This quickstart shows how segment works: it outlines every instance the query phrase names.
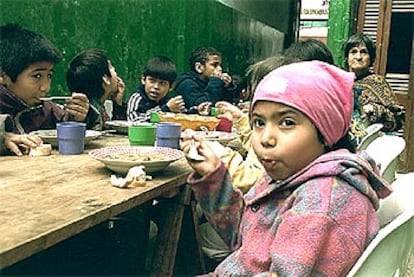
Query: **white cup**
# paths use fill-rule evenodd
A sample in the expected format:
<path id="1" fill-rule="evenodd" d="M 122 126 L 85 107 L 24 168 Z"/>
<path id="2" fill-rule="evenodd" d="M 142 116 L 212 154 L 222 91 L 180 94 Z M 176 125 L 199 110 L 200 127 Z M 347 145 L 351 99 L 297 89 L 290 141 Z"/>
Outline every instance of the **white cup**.
<path id="1" fill-rule="evenodd" d="M 113 104 L 112 100 L 105 100 L 104 105 L 106 112 L 108 116 L 108 120 L 112 120 L 113 116 Z"/>

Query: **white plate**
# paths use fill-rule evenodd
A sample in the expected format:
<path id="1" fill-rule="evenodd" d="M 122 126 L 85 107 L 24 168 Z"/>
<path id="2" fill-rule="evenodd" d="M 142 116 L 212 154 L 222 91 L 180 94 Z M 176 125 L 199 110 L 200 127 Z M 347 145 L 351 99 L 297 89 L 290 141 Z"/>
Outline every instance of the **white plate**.
<path id="1" fill-rule="evenodd" d="M 44 143 L 48 143 L 52 145 L 54 147 L 58 147 L 57 132 L 56 128 L 51 130 L 40 130 L 34 131 L 30 133 L 38 136 L 42 139 Z M 98 131 L 92 130 L 86 130 L 85 137 L 85 144 L 86 144 L 97 138 L 102 135 L 102 133 Z"/>
<path id="2" fill-rule="evenodd" d="M 90 151 L 88 156 L 105 164 L 105 166 L 115 172 L 122 174 L 126 174 L 131 167 L 144 164 L 146 173 L 156 172 L 166 168 L 171 163 L 184 157 L 184 153 L 182 151 L 170 148 L 146 146 L 115 146 L 113 147 L 107 147 Z M 140 160 L 118 159 L 113 155 L 124 154 L 131 156 L 131 158 L 137 158 L 141 155 L 151 155 L 153 154 L 162 156 L 162 160 L 157 157 L 153 158 L 153 160 L 145 161 Z"/>
<path id="3" fill-rule="evenodd" d="M 240 135 L 236 133 L 227 132 L 219 131 L 193 131 L 194 135 L 195 136 L 203 138 L 204 140 L 213 141 L 217 141 L 221 143 L 222 144 L 226 144 L 231 141 L 239 137 Z M 185 133 L 186 132 L 182 132 L 182 137 Z"/>

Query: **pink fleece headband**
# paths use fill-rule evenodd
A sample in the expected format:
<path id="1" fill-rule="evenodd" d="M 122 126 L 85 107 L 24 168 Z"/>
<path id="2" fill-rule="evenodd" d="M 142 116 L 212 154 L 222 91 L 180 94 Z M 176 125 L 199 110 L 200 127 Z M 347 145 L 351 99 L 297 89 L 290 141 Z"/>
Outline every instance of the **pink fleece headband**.
<path id="1" fill-rule="evenodd" d="M 255 91 L 251 107 L 253 109 L 256 102 L 262 100 L 275 102 L 290 106 L 304 113 L 313 123 L 321 133 L 325 139 L 325 143 L 330 147 L 339 141 L 347 133 L 350 126 L 353 109 L 353 102 L 352 89 L 354 81 L 354 73 L 347 72 L 339 68 L 320 61 L 308 61 L 290 64 L 280 67 L 266 75 L 259 83 Z"/>

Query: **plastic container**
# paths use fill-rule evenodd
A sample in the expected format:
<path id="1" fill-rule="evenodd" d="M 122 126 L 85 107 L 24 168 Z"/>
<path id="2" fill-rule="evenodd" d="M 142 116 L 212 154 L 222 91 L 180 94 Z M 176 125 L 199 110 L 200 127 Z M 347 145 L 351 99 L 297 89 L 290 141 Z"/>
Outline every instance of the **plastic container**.
<path id="1" fill-rule="evenodd" d="M 171 123 L 165 122 L 167 123 L 158 123 L 157 125 L 156 136 L 157 146 L 162 147 L 167 147 L 176 149 L 180 149 L 181 129 L 181 124 L 177 123 Z"/>
<path id="2" fill-rule="evenodd" d="M 58 145 L 59 153 L 63 155 L 71 155 L 82 154 L 84 150 L 84 146 L 86 129 L 86 124 L 79 122 L 63 122 L 61 123 L 57 123 L 57 133 Z"/>

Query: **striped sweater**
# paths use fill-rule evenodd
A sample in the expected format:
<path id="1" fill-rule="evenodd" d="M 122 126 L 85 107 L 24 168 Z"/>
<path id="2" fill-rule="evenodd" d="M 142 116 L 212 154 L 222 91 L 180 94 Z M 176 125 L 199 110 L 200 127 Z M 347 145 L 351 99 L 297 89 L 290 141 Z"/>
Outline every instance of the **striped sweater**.
<path id="1" fill-rule="evenodd" d="M 140 85 L 129 98 L 127 105 L 126 115 L 128 121 L 150 121 L 150 116 L 152 112 L 157 112 L 161 111 L 166 112 L 171 112 L 167 105 L 168 101 L 171 99 L 169 95 L 167 95 L 158 102 L 155 101 L 148 98 L 147 94 L 146 94 L 144 85 Z"/>

